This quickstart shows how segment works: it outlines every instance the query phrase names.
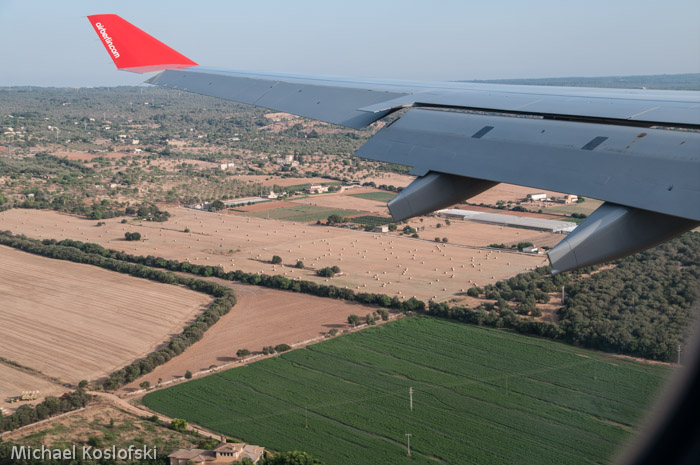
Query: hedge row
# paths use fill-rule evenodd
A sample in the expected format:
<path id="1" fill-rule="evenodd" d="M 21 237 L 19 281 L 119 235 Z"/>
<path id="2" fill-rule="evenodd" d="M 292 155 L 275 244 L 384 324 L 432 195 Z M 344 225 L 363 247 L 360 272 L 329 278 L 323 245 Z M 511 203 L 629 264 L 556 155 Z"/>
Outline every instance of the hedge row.
<path id="1" fill-rule="evenodd" d="M 391 297 L 385 294 L 367 293 L 357 293 L 350 289 L 329 285 L 318 284 L 311 281 L 290 279 L 283 276 L 249 273 L 239 270 L 227 272 L 218 266 L 199 265 L 152 256 L 138 256 L 111 249 L 107 249 L 99 245 L 66 239 L 59 242 L 51 241 L 45 241 L 61 246 L 74 248 L 86 253 L 98 255 L 120 261 L 142 265 L 151 268 L 158 268 L 176 272 L 182 272 L 207 277 L 213 277 L 276 289 L 286 290 L 323 297 L 338 299 L 406 311 L 414 311 L 425 310 L 425 303 L 412 297 L 404 301 L 395 296 Z"/>

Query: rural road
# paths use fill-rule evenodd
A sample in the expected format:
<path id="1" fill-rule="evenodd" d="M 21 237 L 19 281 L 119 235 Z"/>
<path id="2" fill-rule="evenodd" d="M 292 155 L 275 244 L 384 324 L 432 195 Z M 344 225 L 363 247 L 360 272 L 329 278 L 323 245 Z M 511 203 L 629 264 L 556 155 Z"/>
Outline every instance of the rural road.
<path id="1" fill-rule="evenodd" d="M 116 395 L 104 392 L 88 392 L 127 412 L 142 417 L 151 417 L 155 415 L 159 420 L 168 424 L 172 421 L 172 418 L 132 404 Z M 219 440 L 221 439 L 221 435 L 214 433 L 193 425 L 188 424 L 188 430 L 194 431 L 203 436 Z"/>

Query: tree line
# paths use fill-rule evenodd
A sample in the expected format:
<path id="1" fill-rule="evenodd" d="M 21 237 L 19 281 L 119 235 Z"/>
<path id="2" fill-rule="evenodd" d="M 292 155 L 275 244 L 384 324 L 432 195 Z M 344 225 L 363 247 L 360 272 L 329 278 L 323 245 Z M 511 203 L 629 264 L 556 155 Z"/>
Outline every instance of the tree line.
<path id="1" fill-rule="evenodd" d="M 700 234 L 690 232 L 650 250 L 613 262 L 614 268 L 604 270 L 597 266 L 551 276 L 547 266 L 482 288 L 472 287 L 467 291 L 467 295 L 490 300 L 474 308 L 429 302 L 428 314 L 475 324 L 514 329 L 519 332 L 547 337 L 585 347 L 663 361 L 676 360 L 678 346 L 690 332 L 700 288 Z M 541 315 L 536 304 L 548 302 L 552 293 L 561 291 L 563 286 L 566 295 L 563 306 L 557 310 L 558 323 L 537 321 L 533 318 Z"/>
<path id="2" fill-rule="evenodd" d="M 50 396 L 46 397 L 43 401 L 35 406 L 27 405 L 22 405 L 13 413 L 7 416 L 0 416 L 0 432 L 9 431 L 40 421 L 59 414 L 75 410 L 86 406 L 93 396 L 89 395 L 83 389 L 79 388 L 72 392 L 63 394 L 61 397 Z"/>
<path id="3" fill-rule="evenodd" d="M 239 270 L 227 272 L 220 266 L 199 265 L 150 255 L 146 256 L 131 255 L 125 252 L 105 248 L 97 244 L 66 239 L 59 242 L 44 239 L 45 243 L 51 242 L 62 247 L 69 247 L 90 254 L 94 254 L 121 262 L 141 265 L 150 269 L 157 268 L 175 272 L 181 272 L 206 277 L 212 277 L 275 289 L 286 290 L 323 297 L 352 301 L 360 303 L 405 311 L 420 311 L 426 308 L 425 303 L 412 297 L 402 301 L 396 296 L 391 297 L 385 294 L 356 292 L 351 289 L 338 287 L 333 285 L 326 285 L 304 280 L 290 279 L 281 275 L 270 275 L 258 273 L 250 273 Z"/>

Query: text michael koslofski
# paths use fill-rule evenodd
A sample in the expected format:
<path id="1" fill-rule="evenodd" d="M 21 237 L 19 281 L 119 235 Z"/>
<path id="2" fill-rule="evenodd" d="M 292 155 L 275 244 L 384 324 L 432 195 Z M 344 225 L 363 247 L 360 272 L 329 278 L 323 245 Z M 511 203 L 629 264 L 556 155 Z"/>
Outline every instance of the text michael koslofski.
<path id="1" fill-rule="evenodd" d="M 11 452 L 11 458 L 18 460 L 46 460 L 50 459 L 59 460 L 98 460 L 102 459 L 125 460 L 125 461 L 155 459 L 157 458 L 157 447 L 137 446 L 131 445 L 128 447 L 95 448 L 90 446 L 79 446 L 75 445 L 67 448 L 50 448 L 43 445 L 41 447 L 19 446 L 13 446 Z"/>

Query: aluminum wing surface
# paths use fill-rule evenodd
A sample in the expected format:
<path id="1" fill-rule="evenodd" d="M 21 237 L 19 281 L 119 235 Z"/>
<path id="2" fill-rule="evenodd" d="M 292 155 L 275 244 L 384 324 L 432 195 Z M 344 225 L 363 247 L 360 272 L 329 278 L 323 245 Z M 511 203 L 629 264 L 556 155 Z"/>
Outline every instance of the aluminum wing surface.
<path id="1" fill-rule="evenodd" d="M 600 89 L 399 81 L 236 71 L 199 66 L 115 15 L 98 15 L 89 17 L 108 52 L 119 68 L 135 72 L 163 71 L 146 81 L 152 84 L 255 105 L 353 128 L 362 128 L 395 111 L 408 108 L 406 113 L 372 137 L 355 155 L 371 159 L 411 166 L 417 179 L 388 204 L 396 221 L 456 204 L 502 182 L 577 194 L 607 201 L 548 254 L 555 273 L 621 257 L 653 246 L 700 224 L 700 92 Z M 147 57 L 132 46 L 135 40 L 141 41 Z"/>

